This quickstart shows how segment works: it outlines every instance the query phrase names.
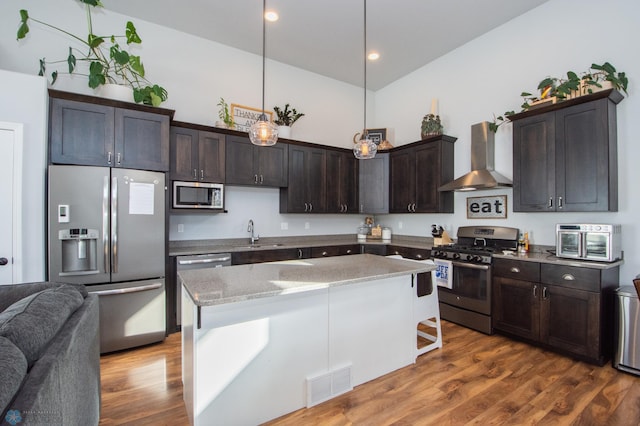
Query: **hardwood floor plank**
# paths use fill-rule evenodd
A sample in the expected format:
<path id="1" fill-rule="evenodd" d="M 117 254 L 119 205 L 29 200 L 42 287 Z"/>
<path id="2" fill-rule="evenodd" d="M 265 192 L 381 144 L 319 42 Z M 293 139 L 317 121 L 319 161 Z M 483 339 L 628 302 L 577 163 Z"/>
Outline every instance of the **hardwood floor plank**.
<path id="1" fill-rule="evenodd" d="M 320 425 L 324 426 L 433 425 L 492 425 L 551 424 L 585 426 L 596 425 L 640 425 L 640 377 L 620 372 L 607 365 L 600 367 L 584 363 L 497 335 L 489 336 L 443 321 L 444 346 L 420 356 L 416 363 L 359 386 L 350 392 L 308 409 L 302 409 L 266 423 L 273 426 Z M 102 408 L 100 425 L 188 425 L 188 419 L 183 401 L 181 377 L 181 335 L 175 332 L 162 343 L 124 352 L 105 355 L 101 358 Z"/>

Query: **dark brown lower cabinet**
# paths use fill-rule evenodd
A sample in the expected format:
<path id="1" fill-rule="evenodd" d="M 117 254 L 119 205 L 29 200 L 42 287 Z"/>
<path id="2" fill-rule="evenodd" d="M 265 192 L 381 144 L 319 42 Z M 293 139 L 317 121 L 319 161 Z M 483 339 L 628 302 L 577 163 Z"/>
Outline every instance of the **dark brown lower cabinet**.
<path id="1" fill-rule="evenodd" d="M 341 245 L 329 246 L 315 247 L 311 248 L 311 257 L 314 258 L 321 257 L 344 256 L 342 255 L 360 254 L 361 249 L 359 244 L 352 244 L 350 245 Z"/>
<path id="2" fill-rule="evenodd" d="M 590 362 L 602 365 L 611 357 L 613 325 L 613 290 L 617 285 L 619 268 L 597 269 L 512 260 L 496 259 L 494 263 L 493 280 L 493 312 L 492 321 L 494 330 L 538 344 L 550 349 Z"/>
<path id="3" fill-rule="evenodd" d="M 286 249 L 258 250 L 238 252 L 232 253 L 232 265 L 237 265 L 257 263 L 289 260 L 310 258 L 311 252 L 311 248 L 288 248 Z"/>

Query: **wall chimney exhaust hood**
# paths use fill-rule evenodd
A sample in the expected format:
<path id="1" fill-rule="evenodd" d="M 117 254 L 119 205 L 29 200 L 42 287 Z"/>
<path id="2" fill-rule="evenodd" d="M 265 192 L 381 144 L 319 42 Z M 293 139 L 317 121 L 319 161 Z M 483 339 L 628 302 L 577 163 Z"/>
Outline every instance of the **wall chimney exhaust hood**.
<path id="1" fill-rule="evenodd" d="M 489 130 L 489 122 L 485 121 L 471 126 L 471 172 L 468 173 L 438 188 L 439 191 L 468 191 L 486 189 L 496 189 L 514 186 L 510 180 L 494 170 L 495 138 L 495 134 Z"/>

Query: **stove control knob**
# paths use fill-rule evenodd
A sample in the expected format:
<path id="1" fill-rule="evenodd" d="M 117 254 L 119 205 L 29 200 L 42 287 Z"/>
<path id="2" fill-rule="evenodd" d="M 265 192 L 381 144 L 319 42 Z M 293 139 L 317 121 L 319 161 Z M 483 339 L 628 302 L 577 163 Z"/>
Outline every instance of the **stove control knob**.
<path id="1" fill-rule="evenodd" d="M 461 258 L 459 257 L 461 257 L 459 253 L 454 253 L 452 257 L 453 257 L 453 259 L 457 260 Z"/>
<path id="2" fill-rule="evenodd" d="M 471 261 L 472 261 L 474 256 L 470 254 L 467 254 L 466 256 L 466 260 Z"/>
<path id="3" fill-rule="evenodd" d="M 480 255 L 475 255 L 474 257 L 474 261 L 479 262 L 481 262 L 482 258 Z"/>

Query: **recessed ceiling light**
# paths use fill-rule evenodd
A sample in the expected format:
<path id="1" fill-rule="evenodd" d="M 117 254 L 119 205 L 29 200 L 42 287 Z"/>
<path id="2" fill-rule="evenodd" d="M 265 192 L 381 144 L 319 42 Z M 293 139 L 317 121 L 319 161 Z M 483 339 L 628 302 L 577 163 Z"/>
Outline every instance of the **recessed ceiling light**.
<path id="1" fill-rule="evenodd" d="M 378 60 L 380 58 L 380 54 L 377 52 L 372 52 L 368 54 L 367 58 L 372 61 Z"/>
<path id="2" fill-rule="evenodd" d="M 274 11 L 267 11 L 264 16 L 265 16 L 265 19 L 270 22 L 274 22 L 278 20 L 279 19 L 279 15 Z"/>

